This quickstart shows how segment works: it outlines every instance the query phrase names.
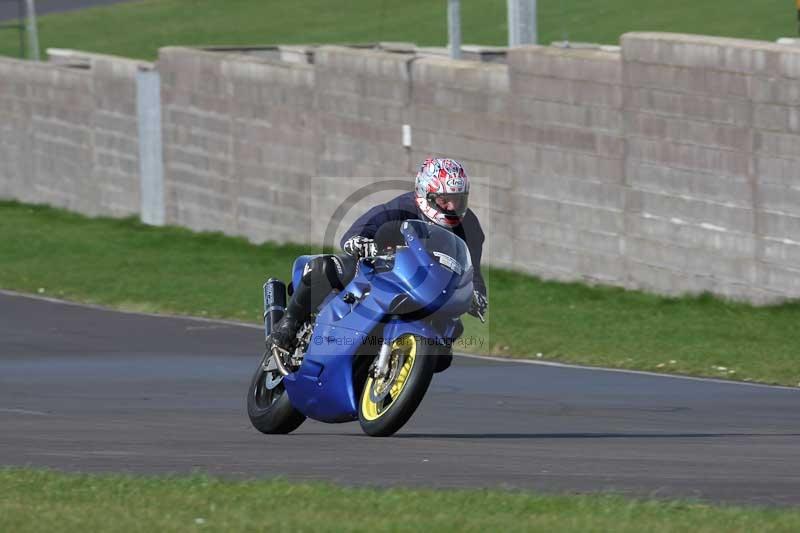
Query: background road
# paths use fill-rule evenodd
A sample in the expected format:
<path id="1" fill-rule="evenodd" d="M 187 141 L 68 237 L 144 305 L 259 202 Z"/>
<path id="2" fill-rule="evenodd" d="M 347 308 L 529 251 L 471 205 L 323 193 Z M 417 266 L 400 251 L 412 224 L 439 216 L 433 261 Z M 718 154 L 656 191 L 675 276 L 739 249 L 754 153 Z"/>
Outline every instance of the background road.
<path id="1" fill-rule="evenodd" d="M 602 371 L 458 358 L 451 369 L 436 377 L 418 413 L 395 438 L 377 439 L 364 436 L 357 424 L 329 425 L 308 421 L 293 435 L 267 437 L 252 430 L 244 410 L 244 397 L 252 370 L 258 362 L 263 339 L 260 330 L 221 323 L 125 314 L 0 293 L 0 464 L 55 467 L 64 470 L 92 472 L 183 473 L 195 470 L 235 477 L 285 476 L 294 480 L 323 479 L 341 483 L 441 487 L 513 487 L 574 492 L 610 490 L 633 495 L 663 497 L 697 497 L 711 500 L 761 504 L 800 504 L 800 390 L 792 390 Z"/>
<path id="2" fill-rule="evenodd" d="M 36 0 L 36 7 L 37 15 L 43 15 L 49 13 L 82 9 L 90 7 L 119 3 L 131 0 Z M 19 10 L 18 4 L 18 0 L 0 0 L 0 21 L 17 19 Z"/>

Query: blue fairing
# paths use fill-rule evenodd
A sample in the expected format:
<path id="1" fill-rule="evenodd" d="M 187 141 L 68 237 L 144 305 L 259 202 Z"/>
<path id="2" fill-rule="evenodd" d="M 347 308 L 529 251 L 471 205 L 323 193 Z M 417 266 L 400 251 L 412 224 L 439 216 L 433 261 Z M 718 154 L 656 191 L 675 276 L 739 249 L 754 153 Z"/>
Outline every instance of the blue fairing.
<path id="1" fill-rule="evenodd" d="M 406 223 L 403 231 L 407 246 L 398 248 L 392 262 L 379 259 L 372 264 L 362 261 L 355 276 L 342 293 L 328 300 L 318 314 L 312 339 L 299 370 L 284 378 L 284 384 L 294 407 L 310 418 L 328 422 L 356 420 L 359 391 L 353 390 L 353 357 L 358 353 L 377 354 L 384 339 L 390 341 L 404 334 L 412 334 L 443 342 L 452 342 L 457 329 L 457 318 L 469 309 L 472 296 L 472 269 L 465 243 L 455 236 L 449 237 L 435 232 L 442 230 L 434 226 L 432 231 L 444 242 L 424 238 L 430 230 Z M 296 261 L 293 271 L 293 281 L 298 284 L 304 264 L 313 256 L 304 256 Z M 348 292 L 356 298 L 353 304 L 346 303 L 342 297 Z M 432 246 L 445 250 L 438 257 L 432 254 Z"/>

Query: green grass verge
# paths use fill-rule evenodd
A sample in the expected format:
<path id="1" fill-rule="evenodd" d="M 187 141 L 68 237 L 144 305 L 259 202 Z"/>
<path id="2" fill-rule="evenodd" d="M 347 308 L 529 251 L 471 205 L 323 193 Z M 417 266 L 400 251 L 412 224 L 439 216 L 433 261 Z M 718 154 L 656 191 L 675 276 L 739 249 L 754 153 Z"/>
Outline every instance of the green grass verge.
<path id="1" fill-rule="evenodd" d="M 614 288 L 547 282 L 518 273 L 487 268 L 490 297 L 489 321 L 486 326 L 467 316 L 465 338 L 479 341 L 465 349 L 485 353 L 630 369 L 639 369 L 800 386 L 800 365 L 796 362 L 800 348 L 800 303 L 758 308 L 708 297 L 666 298 Z M 214 234 L 197 234 L 181 228 L 152 228 L 133 220 L 92 219 L 46 207 L 0 202 L 0 288 L 106 305 L 127 310 L 184 314 L 259 322 L 262 310 L 261 283 L 271 275 L 287 280 L 294 257 L 315 251 L 302 246 L 252 245 L 243 239 Z"/>
<path id="2" fill-rule="evenodd" d="M 203 476 L 176 478 L 70 475 L 34 470 L 0 469 L 0 530 L 9 532 L 48 531 L 71 532 L 98 531 L 274 531 L 535 531 L 584 532 L 599 531 L 632 532 L 754 532 L 800 531 L 800 510 L 718 506 L 689 502 L 634 501 L 613 495 L 555 496 L 493 490 L 469 490 L 447 491 L 392 489 L 343 488 L 321 483 L 296 484 L 279 481 L 231 482 Z"/>
<path id="3" fill-rule="evenodd" d="M 364 0 L 333 2 L 326 0 L 305 0 L 301 2 L 266 0 L 147 0 L 40 17 L 40 37 L 43 49 L 49 47 L 72 48 L 146 59 L 156 58 L 158 47 L 173 45 L 291 43 L 324 43 L 394 41 L 411 41 L 423 45 L 443 45 L 446 41 L 446 2 L 442 0 L 407 0 L 403 2 Z M 636 0 L 538 0 L 540 43 L 562 40 L 616 43 L 620 34 L 630 31 L 664 31 L 705 34 L 769 40 L 796 34 L 796 9 L 792 0 L 764 0 L 745 2 L 725 0 L 672 0 L 668 2 L 643 2 Z M 471 0 L 462 2 L 462 32 L 465 43 L 503 45 L 507 42 L 506 2 L 497 0 Z M 0 32 L 0 54 L 17 55 L 19 46 L 15 31 Z"/>

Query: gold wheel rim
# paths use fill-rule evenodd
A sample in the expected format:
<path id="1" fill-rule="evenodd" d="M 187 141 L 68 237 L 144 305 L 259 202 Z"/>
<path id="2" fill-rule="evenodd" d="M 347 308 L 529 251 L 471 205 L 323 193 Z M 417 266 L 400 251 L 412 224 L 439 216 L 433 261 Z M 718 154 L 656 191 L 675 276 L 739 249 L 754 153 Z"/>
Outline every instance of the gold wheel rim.
<path id="1" fill-rule="evenodd" d="M 378 403 L 374 402 L 371 398 L 370 392 L 374 386 L 374 379 L 369 375 L 362 392 L 361 409 L 362 416 L 369 421 L 375 420 L 387 413 L 402 393 L 405 387 L 416 360 L 416 341 L 413 335 L 404 335 L 393 341 L 391 346 L 392 360 L 400 356 L 405 356 L 403 364 L 390 388 L 388 397 Z"/>

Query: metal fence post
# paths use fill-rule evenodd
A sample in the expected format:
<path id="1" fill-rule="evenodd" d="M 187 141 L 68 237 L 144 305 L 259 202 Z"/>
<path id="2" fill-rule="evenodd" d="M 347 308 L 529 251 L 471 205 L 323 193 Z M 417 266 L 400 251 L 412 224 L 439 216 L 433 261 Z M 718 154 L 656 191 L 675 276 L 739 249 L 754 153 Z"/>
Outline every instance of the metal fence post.
<path id="1" fill-rule="evenodd" d="M 450 57 L 453 59 L 461 59 L 461 31 L 460 8 L 460 0 L 448 0 L 448 31 L 449 37 Z"/>
<path id="2" fill-rule="evenodd" d="M 529 44 L 535 44 L 538 42 L 537 27 L 537 0 L 507 0 L 508 12 L 508 46 L 511 47 Z"/>
<path id="3" fill-rule="evenodd" d="M 159 71 L 147 69 L 140 69 L 137 73 L 137 115 L 138 119 L 140 183 L 141 202 L 140 217 L 143 223 L 156 226 L 163 226 L 165 222 L 165 214 L 162 146 L 160 76 Z"/>
<path id="4" fill-rule="evenodd" d="M 34 0 L 26 0 L 27 16 L 27 30 L 30 53 L 33 60 L 38 61 L 40 60 L 40 51 L 38 37 L 38 30 L 37 25 L 35 4 Z"/>

